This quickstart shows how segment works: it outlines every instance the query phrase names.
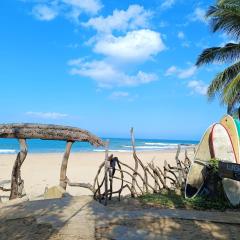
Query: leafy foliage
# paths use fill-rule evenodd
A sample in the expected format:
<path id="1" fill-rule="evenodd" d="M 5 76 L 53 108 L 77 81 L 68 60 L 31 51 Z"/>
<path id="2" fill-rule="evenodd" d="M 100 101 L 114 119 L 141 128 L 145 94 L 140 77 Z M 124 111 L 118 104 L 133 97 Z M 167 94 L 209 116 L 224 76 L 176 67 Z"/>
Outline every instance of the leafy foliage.
<path id="1" fill-rule="evenodd" d="M 185 199 L 184 196 L 177 194 L 176 193 L 172 191 L 167 191 L 169 192 L 164 192 L 160 194 L 149 194 L 139 197 L 139 200 L 145 205 L 149 205 L 157 207 L 166 208 L 177 208 L 194 209 L 203 210 L 212 209 L 224 211 L 225 210 L 234 208 L 223 198 L 221 198 L 217 201 L 212 201 L 212 200 L 205 197 L 203 197 L 199 196 L 192 199 Z"/>
<path id="2" fill-rule="evenodd" d="M 240 100 L 240 61 L 239 63 L 240 55 L 240 0 L 218 0 L 215 6 L 210 6 L 206 14 L 206 18 L 210 19 L 210 24 L 213 32 L 223 31 L 225 33 L 230 37 L 236 41 L 235 43 L 228 43 L 224 46 L 220 47 L 213 47 L 205 49 L 199 56 L 195 65 L 200 66 L 205 64 L 214 63 L 232 63 L 232 65 L 228 67 L 223 71 L 217 74 L 210 85 L 207 92 L 209 99 L 213 98 L 217 95 L 219 96 L 222 103 L 228 105 L 228 109 L 232 110 L 239 104 Z"/>
<path id="3" fill-rule="evenodd" d="M 210 158 L 209 164 L 211 168 L 213 174 L 214 173 L 218 173 L 219 165 L 219 160 L 214 158 L 212 158 L 211 160 Z"/>

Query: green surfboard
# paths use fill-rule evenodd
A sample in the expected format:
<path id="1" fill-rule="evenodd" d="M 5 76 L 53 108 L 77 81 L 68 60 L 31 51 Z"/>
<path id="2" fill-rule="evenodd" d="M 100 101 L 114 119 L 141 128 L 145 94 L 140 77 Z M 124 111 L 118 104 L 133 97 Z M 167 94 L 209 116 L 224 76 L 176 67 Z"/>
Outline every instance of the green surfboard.
<path id="1" fill-rule="evenodd" d="M 240 120 L 236 119 L 234 119 L 234 121 L 236 125 L 238 133 L 239 139 L 240 137 Z"/>

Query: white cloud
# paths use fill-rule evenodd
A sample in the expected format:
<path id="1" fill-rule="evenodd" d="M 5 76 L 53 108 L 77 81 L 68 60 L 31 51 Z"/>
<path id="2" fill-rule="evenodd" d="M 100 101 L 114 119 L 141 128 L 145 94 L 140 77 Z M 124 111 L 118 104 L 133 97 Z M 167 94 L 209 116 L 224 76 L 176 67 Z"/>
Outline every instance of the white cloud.
<path id="1" fill-rule="evenodd" d="M 161 5 L 162 10 L 163 9 L 167 9 L 172 7 L 176 2 L 176 0 L 164 0 L 162 4 Z"/>
<path id="2" fill-rule="evenodd" d="M 115 37 L 112 35 L 110 35 L 97 42 L 94 48 L 95 52 L 104 54 L 104 55 L 112 57 L 116 59 L 120 59 L 134 61 L 143 61 L 148 59 L 152 56 L 156 54 L 165 49 L 164 44 L 159 33 L 147 29 L 138 30 L 129 32 L 123 37 Z"/>
<path id="3" fill-rule="evenodd" d="M 178 70 L 176 66 L 172 66 L 168 68 L 165 73 L 165 76 L 170 76 L 175 74 L 179 71 Z"/>
<path id="4" fill-rule="evenodd" d="M 91 14 L 97 14 L 98 12 L 102 7 L 102 5 L 100 1 L 98 0 L 62 0 L 62 2 L 68 5 L 72 6 L 72 8 L 75 8 Z"/>
<path id="5" fill-rule="evenodd" d="M 206 14 L 206 10 L 199 7 L 197 7 L 194 11 L 192 15 L 190 15 L 190 20 L 193 21 L 199 21 L 203 23 L 207 24 L 207 20 L 205 16 Z"/>
<path id="6" fill-rule="evenodd" d="M 36 112 L 28 111 L 30 112 L 26 112 L 26 116 L 27 115 L 34 117 L 46 119 L 60 119 L 68 117 L 68 115 L 66 114 L 54 112 Z"/>
<path id="7" fill-rule="evenodd" d="M 192 76 L 196 73 L 197 68 L 195 66 L 191 66 L 193 67 L 190 67 L 186 69 L 181 69 L 178 75 L 178 77 L 182 79 L 191 77 Z"/>
<path id="8" fill-rule="evenodd" d="M 92 18 L 87 22 L 83 24 L 84 26 L 93 28 L 99 32 L 107 33 L 111 33 L 113 30 L 124 31 L 147 27 L 149 24 L 149 20 L 152 15 L 151 11 L 146 11 L 142 6 L 136 5 L 130 5 L 126 11 L 122 10 L 114 10 L 112 15 L 110 15 L 104 18 L 103 16 Z"/>
<path id="9" fill-rule="evenodd" d="M 202 95 L 206 95 L 208 87 L 208 85 L 207 85 L 201 81 L 194 80 L 187 83 L 189 84 L 187 86 L 193 91 L 190 93 L 194 94 L 194 93 Z"/>
<path id="10" fill-rule="evenodd" d="M 39 5 L 41 4 L 34 6 L 33 11 L 32 9 L 32 13 L 38 20 L 47 21 L 53 20 L 58 14 L 58 11 L 52 7 L 50 7 L 46 5 Z"/>
<path id="11" fill-rule="evenodd" d="M 70 74 L 75 75 L 83 76 L 84 77 L 88 77 L 96 81 L 97 82 L 99 87 L 105 87 L 132 86 L 136 86 L 142 84 L 146 84 L 157 80 L 157 76 L 155 74 L 142 72 L 143 71 L 139 71 L 134 75 L 129 75 L 116 68 L 115 66 L 105 61 L 99 61 L 85 62 L 82 60 L 73 60 L 69 62 L 69 64 L 73 68 L 70 70 Z"/>
<path id="12" fill-rule="evenodd" d="M 92 14 L 97 14 L 98 12 L 102 7 L 100 0 L 51 0 L 47 1 L 37 0 L 31 2 L 35 3 L 35 4 L 32 9 L 32 13 L 35 17 L 36 19 L 40 20 L 49 21 L 54 19 L 58 16 L 63 16 L 77 22 L 79 21 L 79 17 L 81 13 Z"/>
<path id="13" fill-rule="evenodd" d="M 109 97 L 109 99 L 114 100 L 118 100 L 123 99 L 129 101 L 134 101 L 137 97 L 138 99 L 138 95 L 134 94 L 136 95 L 131 95 L 127 92 L 121 91 L 115 91 L 111 93 Z"/>
<path id="14" fill-rule="evenodd" d="M 197 68 L 194 66 L 190 66 L 189 68 L 183 69 L 179 68 L 175 66 L 172 66 L 166 70 L 165 75 L 166 76 L 172 76 L 176 75 L 178 78 L 183 79 L 191 77 L 196 73 Z"/>
<path id="15" fill-rule="evenodd" d="M 179 33 L 178 31 L 177 37 L 180 39 L 184 39 L 185 37 L 185 36 L 184 32 L 180 31 Z"/>

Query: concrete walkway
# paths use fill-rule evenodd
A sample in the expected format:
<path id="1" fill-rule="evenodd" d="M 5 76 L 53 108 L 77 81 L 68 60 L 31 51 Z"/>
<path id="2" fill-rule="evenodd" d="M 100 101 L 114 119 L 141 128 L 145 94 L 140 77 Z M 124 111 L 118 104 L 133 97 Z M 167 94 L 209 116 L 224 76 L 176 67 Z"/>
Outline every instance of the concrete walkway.
<path id="1" fill-rule="evenodd" d="M 233 232 L 237 229 L 240 229 L 240 212 L 219 212 L 203 211 L 187 210 L 159 209 L 151 208 L 147 209 L 137 208 L 128 208 L 113 206 L 105 207 L 93 200 L 91 196 L 83 196 L 79 197 L 65 197 L 61 199 L 31 201 L 12 204 L 6 204 L 0 205 L 0 222 L 6 222 L 7 220 L 34 217 L 37 224 L 51 224 L 55 232 L 47 239 L 62 239 L 66 240 L 71 239 L 119 239 L 159 239 L 160 236 L 164 239 L 169 239 L 168 237 L 164 238 L 163 233 L 164 229 L 162 224 L 164 224 L 163 220 L 170 219 L 170 224 L 175 221 L 174 228 L 178 227 L 179 229 L 184 228 L 187 223 L 190 227 L 195 220 L 195 228 L 199 221 L 220 224 L 220 228 L 223 224 L 234 225 Z M 154 228 L 149 229 L 146 227 L 154 225 Z M 181 221 L 185 222 L 183 226 Z M 226 239 L 224 238 L 215 238 L 218 239 Z"/>

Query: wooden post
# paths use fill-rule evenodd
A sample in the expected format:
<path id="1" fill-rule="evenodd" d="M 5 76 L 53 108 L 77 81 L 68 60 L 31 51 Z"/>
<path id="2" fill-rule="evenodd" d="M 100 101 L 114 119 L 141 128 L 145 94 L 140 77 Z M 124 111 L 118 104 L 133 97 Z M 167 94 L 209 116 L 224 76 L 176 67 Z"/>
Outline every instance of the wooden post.
<path id="1" fill-rule="evenodd" d="M 67 184 L 67 179 L 66 175 L 68 162 L 69 157 L 72 145 L 75 142 L 71 141 L 67 141 L 66 148 L 62 161 L 62 163 L 60 173 L 60 186 L 65 190 L 66 190 Z"/>
<path id="2" fill-rule="evenodd" d="M 13 167 L 11 181 L 11 191 L 9 199 L 11 200 L 16 198 L 21 197 L 24 186 L 24 182 L 21 178 L 21 173 L 20 169 L 27 155 L 27 148 L 26 139 L 19 139 L 20 148 L 20 152 L 18 154 Z"/>
<path id="3" fill-rule="evenodd" d="M 183 175 L 183 169 L 181 163 L 179 159 L 179 156 L 181 149 L 180 145 L 178 145 L 177 152 L 175 158 L 177 166 L 178 172 L 178 179 L 179 187 L 182 187 Z"/>
<path id="4" fill-rule="evenodd" d="M 105 206 L 107 205 L 108 197 L 108 172 L 109 166 L 108 155 L 109 139 L 106 144 L 105 155 L 105 165 L 104 163 L 105 169 L 105 173 L 104 177 L 105 181 L 104 179 L 105 185 L 105 194 L 104 192 L 105 198 L 104 204 Z"/>
<path id="5" fill-rule="evenodd" d="M 135 189 L 136 181 L 138 166 L 138 162 L 136 158 L 134 158 L 135 162 L 135 164 L 132 180 L 131 193 L 136 193 L 136 187 Z M 131 128 L 131 140 L 132 142 L 133 156 L 136 152 L 135 145 L 134 130 L 135 129 Z M 136 195 L 134 194 L 132 194 L 132 197 L 136 197 Z"/>

